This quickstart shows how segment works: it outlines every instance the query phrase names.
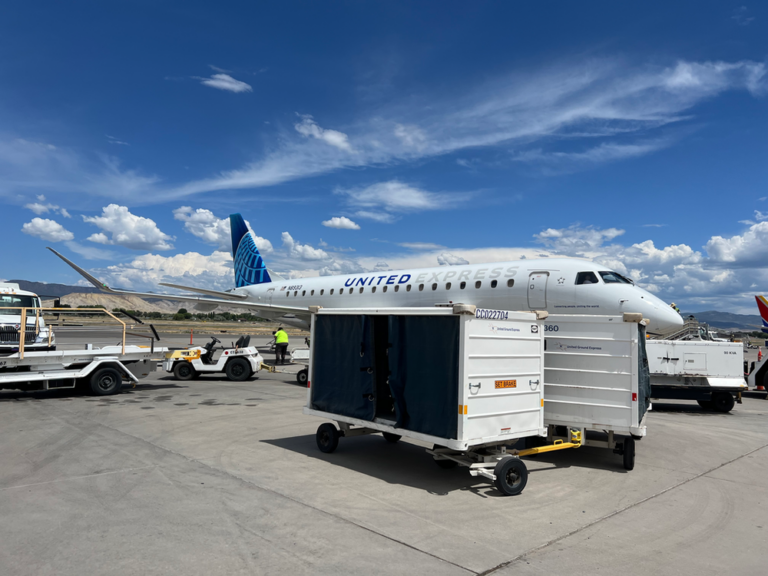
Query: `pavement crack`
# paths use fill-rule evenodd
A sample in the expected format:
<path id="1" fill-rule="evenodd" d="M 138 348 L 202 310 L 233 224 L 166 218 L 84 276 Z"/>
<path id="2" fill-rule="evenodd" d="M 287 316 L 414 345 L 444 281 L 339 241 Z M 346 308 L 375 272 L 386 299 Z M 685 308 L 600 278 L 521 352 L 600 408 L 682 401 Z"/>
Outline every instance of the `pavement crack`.
<path id="1" fill-rule="evenodd" d="M 608 514 L 571 531 L 557 537 L 527 551 L 507 561 L 485 571 L 476 574 L 478 576 L 488 576 L 521 560 L 567 538 L 643 504 L 673 490 L 705 476 L 717 470 L 733 463 L 758 451 L 768 447 L 767 443 L 752 450 L 700 473 L 685 480 L 679 482 L 656 493 Z"/>

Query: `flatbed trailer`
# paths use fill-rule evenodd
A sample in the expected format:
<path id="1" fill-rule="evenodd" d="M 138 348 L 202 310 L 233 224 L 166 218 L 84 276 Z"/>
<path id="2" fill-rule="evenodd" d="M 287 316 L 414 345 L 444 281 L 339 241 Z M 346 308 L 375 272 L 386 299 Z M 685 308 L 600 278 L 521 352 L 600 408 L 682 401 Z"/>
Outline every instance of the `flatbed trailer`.
<path id="1" fill-rule="evenodd" d="M 656 399 L 671 399 L 696 400 L 703 409 L 724 412 L 730 412 L 736 403 L 741 403 L 741 394 L 748 388 L 744 378 L 743 355 L 743 344 L 726 342 L 661 340 L 648 340 L 647 346 L 651 376 L 651 398 Z"/>
<path id="2" fill-rule="evenodd" d="M 166 349 L 130 345 L 124 346 L 118 345 L 95 349 L 77 350 L 63 350 L 40 352 L 27 352 L 22 359 L 19 353 L 0 357 L 0 389 L 12 389 L 26 391 L 62 389 L 72 389 L 79 385 L 86 385 L 94 395 L 106 395 L 115 394 L 120 391 L 124 379 L 130 381 L 134 386 L 138 381 L 157 369 L 158 357 Z"/>
<path id="3" fill-rule="evenodd" d="M 75 309 L 53 308 L 21 308 L 21 318 L 33 312 L 40 319 L 44 313 L 59 314 L 87 314 L 91 316 L 105 316 L 114 321 L 113 327 L 120 331 L 120 343 L 97 348 L 87 343 L 84 350 L 60 350 L 36 351 L 25 347 L 26 338 L 21 337 L 18 351 L 0 356 L 0 390 L 42 391 L 57 389 L 72 389 L 78 386 L 87 387 L 94 395 L 109 395 L 119 393 L 125 379 L 135 385 L 139 380 L 154 372 L 167 349 L 155 347 L 156 331 L 152 328 L 154 337 L 143 334 L 127 333 L 126 324 L 109 311 L 99 308 Z M 126 334 L 150 340 L 149 346 L 126 345 Z M 21 331 L 23 336 L 24 328 L 22 324 Z M 49 339 L 53 336 L 49 331 Z"/>

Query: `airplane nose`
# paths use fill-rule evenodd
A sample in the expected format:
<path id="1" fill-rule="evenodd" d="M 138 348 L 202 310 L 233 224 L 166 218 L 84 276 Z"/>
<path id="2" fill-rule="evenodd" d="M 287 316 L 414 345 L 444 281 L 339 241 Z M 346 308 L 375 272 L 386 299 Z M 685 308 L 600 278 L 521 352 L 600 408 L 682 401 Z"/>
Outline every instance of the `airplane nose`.
<path id="1" fill-rule="evenodd" d="M 660 301 L 652 306 L 654 309 L 651 315 L 648 330 L 652 332 L 662 332 L 681 327 L 684 325 L 684 321 L 678 312 Z"/>

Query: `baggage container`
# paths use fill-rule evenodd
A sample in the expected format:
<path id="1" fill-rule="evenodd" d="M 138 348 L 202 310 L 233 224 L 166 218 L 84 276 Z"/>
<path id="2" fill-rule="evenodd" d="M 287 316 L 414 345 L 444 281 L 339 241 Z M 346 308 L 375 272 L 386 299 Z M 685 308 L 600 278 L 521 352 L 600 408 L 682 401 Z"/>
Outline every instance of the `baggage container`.
<path id="1" fill-rule="evenodd" d="M 608 448 L 623 456 L 624 467 L 629 470 L 634 468 L 635 440 L 646 435 L 645 415 L 650 405 L 650 380 L 645 342 L 645 325 L 640 314 L 627 313 L 621 316 L 550 315 L 545 321 L 544 420 L 550 440 L 562 436 L 570 429 L 580 429 L 585 438 L 584 445 Z M 589 430 L 605 433 L 608 439 L 600 440 L 586 435 Z"/>
<path id="2" fill-rule="evenodd" d="M 528 450 L 508 452 L 506 448 L 520 438 L 546 435 L 544 423 L 544 344 L 543 313 L 477 309 L 469 304 L 448 307 L 380 309 L 313 309 L 308 392 L 304 413 L 337 421 L 339 429 L 329 422 L 320 426 L 316 436 L 319 449 L 329 453 L 336 449 L 340 437 L 381 432 L 388 441 L 395 442 L 403 436 L 435 445 L 429 452 L 442 468 L 461 464 L 470 468 L 470 474 L 488 476 L 505 495 L 521 493 L 528 477 L 525 465 L 516 456 L 580 446 L 579 433 L 565 443 Z"/>

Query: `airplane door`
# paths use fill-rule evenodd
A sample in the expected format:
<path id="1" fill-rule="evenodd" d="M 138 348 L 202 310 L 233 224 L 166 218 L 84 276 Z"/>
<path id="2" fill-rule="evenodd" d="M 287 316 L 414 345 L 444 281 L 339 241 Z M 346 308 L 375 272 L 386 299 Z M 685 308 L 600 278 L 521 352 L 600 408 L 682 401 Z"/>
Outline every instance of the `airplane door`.
<path id="1" fill-rule="evenodd" d="M 535 272 L 530 274 L 529 278 L 528 295 L 528 307 L 532 310 L 545 310 L 547 307 L 546 291 L 549 274 L 548 272 Z"/>
<path id="2" fill-rule="evenodd" d="M 266 295 L 267 304 L 271 305 L 272 303 L 272 298 L 275 291 L 275 289 L 273 288 L 269 288 Z"/>

